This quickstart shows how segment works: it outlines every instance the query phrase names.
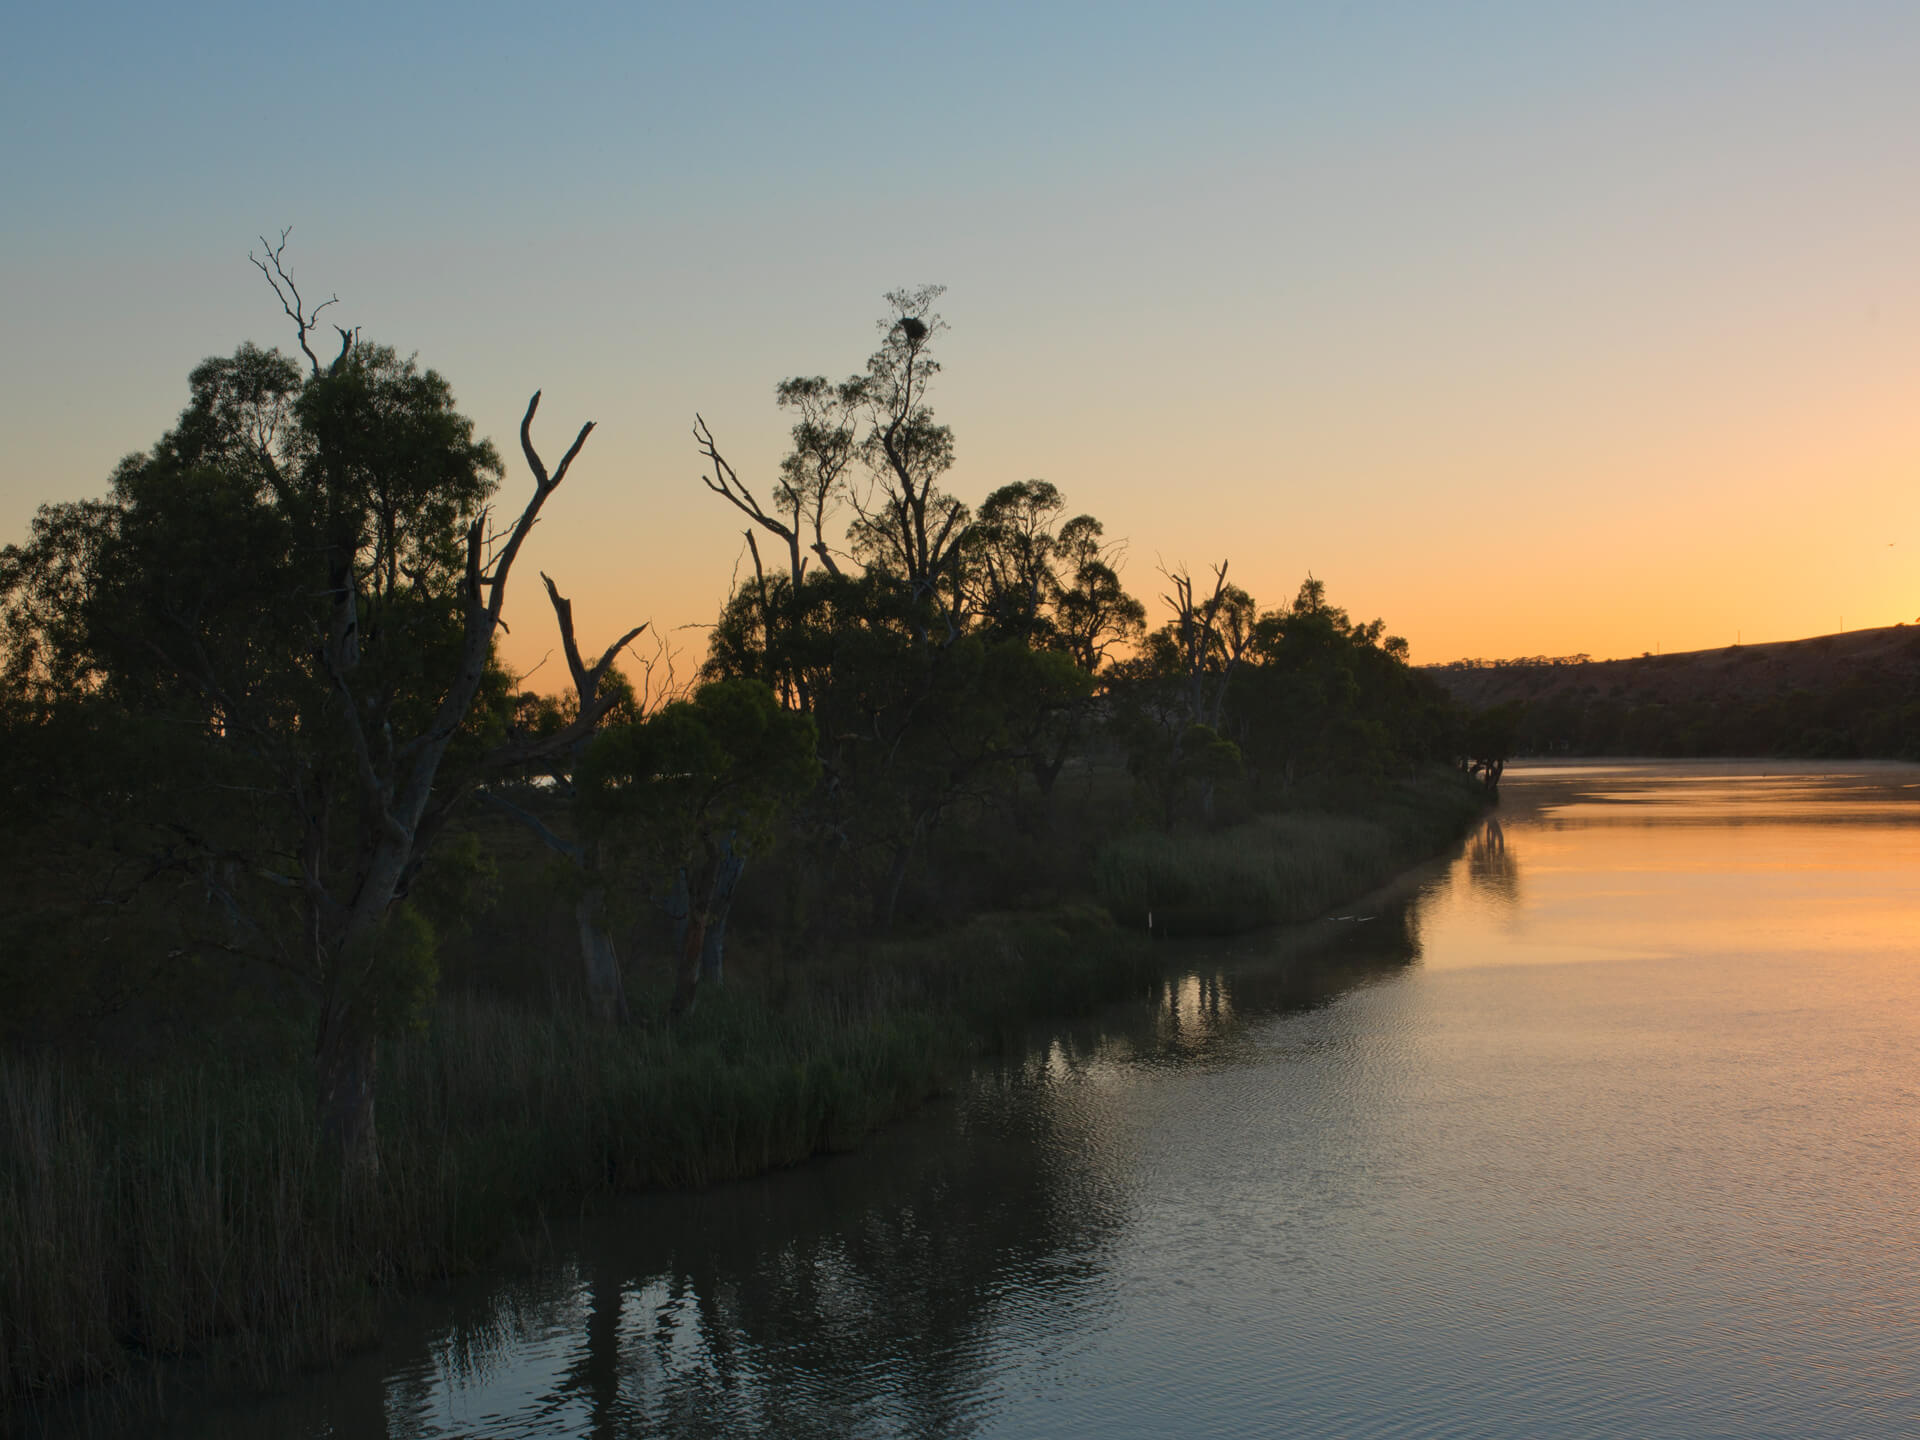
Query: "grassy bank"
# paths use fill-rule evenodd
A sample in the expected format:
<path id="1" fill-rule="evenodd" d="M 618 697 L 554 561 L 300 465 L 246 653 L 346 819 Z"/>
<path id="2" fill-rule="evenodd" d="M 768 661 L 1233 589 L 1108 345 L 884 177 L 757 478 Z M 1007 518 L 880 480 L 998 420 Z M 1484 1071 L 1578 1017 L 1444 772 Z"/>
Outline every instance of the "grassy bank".
<path id="1" fill-rule="evenodd" d="M 426 1030 L 390 1040 L 381 1067 L 382 1182 L 371 1194 L 345 1193 L 315 1140 L 306 1067 L 244 1071 L 216 1060 L 144 1070 L 80 1069 L 47 1056 L 0 1058 L 0 1416 L 68 1386 L 128 1376 L 151 1357 L 201 1355 L 230 1380 L 260 1380 L 371 1341 L 384 1294 L 461 1269 L 491 1254 L 543 1211 L 614 1191 L 696 1186 L 762 1171 L 849 1145 L 919 1103 L 971 1056 L 1006 1041 L 1030 1021 L 1142 993 L 1159 972 L 1143 911 L 1151 905 L 1158 933 L 1202 933 L 1305 918 L 1368 889 L 1462 833 L 1478 804 L 1465 788 L 1438 780 L 1378 797 L 1356 814 L 1266 816 L 1217 834 L 1124 837 L 1099 855 L 1098 882 L 1108 910 L 1090 903 L 1037 913 L 988 915 L 931 938 L 879 941 L 764 971 L 745 970 L 683 1022 L 604 1029 L 578 1017 L 468 998 L 443 1002 Z"/>
<path id="2" fill-rule="evenodd" d="M 0 1416 L 70 1385 L 123 1378 L 151 1357 L 204 1356 L 229 1380 L 260 1380 L 371 1341 L 382 1294 L 452 1272 L 490 1254 L 541 1211 L 612 1191 L 698 1186 L 776 1168 L 849 1145 L 923 1101 L 945 1077 L 1012 1020 L 1115 996 L 1146 982 L 1151 947 L 1089 914 L 984 918 L 949 936 L 852 952 L 778 987 L 737 983 L 707 997 L 682 1024 L 607 1029 L 566 1013 L 542 1014 L 471 998 L 442 1004 L 427 1031 L 394 1038 L 381 1056 L 381 1182 L 371 1195 L 344 1194 L 314 1135 L 312 1095 L 304 1066 L 250 1076 L 213 1062 L 136 1073 L 80 1069 L 45 1056 L 0 1058 Z"/>
<path id="3" fill-rule="evenodd" d="M 1094 865 L 1099 899 L 1122 924 L 1161 936 L 1225 935 L 1264 926 L 1302 922 L 1379 885 L 1410 865 L 1433 855 L 1461 834 L 1485 804 L 1479 789 L 1448 773 L 1404 783 L 1353 809 L 1330 813 L 1307 810 L 1257 815 L 1243 824 L 1203 833 L 1138 832 L 1104 846 Z"/>

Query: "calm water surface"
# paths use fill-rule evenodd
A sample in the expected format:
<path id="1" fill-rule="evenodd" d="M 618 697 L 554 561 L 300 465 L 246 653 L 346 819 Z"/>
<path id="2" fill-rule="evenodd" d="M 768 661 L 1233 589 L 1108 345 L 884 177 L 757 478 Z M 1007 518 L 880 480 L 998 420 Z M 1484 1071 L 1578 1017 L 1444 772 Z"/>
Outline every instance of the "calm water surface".
<path id="1" fill-rule="evenodd" d="M 1186 951 L 1161 1000 L 1052 1036 L 861 1152 L 749 1184 L 634 1203 L 557 1236 L 559 1259 L 539 1271 L 422 1302 L 397 1319 L 384 1349 L 276 1399 L 181 1417 L 175 1433 L 224 1436 L 1772 1436 L 1920 1436 L 1920 1171 L 1920 769 L 1645 765 L 1510 771 L 1500 817 L 1406 888 L 1291 941 L 1262 936 Z"/>

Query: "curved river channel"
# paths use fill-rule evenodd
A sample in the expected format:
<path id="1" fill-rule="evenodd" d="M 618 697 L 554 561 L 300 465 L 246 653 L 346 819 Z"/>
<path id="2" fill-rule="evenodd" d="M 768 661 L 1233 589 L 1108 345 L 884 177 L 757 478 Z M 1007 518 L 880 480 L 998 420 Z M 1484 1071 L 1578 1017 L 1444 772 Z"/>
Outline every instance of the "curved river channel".
<path id="1" fill-rule="evenodd" d="M 1161 1437 L 1920 1436 L 1920 768 L 1742 763 L 1549 767 L 1509 770 L 1501 809 L 1452 857 L 1308 933 L 1169 948 L 1176 970 L 1158 998 L 1045 1036 L 859 1152 L 700 1194 L 643 1198 L 554 1233 L 554 1259 L 398 1310 L 383 1348 L 277 1396 L 182 1414 L 163 1434 L 224 1437 L 665 1436 Z"/>

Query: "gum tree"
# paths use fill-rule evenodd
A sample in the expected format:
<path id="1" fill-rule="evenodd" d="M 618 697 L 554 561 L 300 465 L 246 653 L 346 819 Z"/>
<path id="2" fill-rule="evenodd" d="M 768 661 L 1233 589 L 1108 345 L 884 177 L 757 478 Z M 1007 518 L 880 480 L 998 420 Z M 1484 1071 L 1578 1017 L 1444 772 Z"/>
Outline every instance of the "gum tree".
<path id="1" fill-rule="evenodd" d="M 196 368 L 180 422 L 149 451 L 121 462 L 106 500 L 42 508 L 29 541 L 0 555 L 0 635 L 9 681 L 55 725 L 64 708 L 83 705 L 168 737 L 175 761 L 164 770 L 126 765 L 112 783 L 146 801 L 140 860 L 147 880 L 173 878 L 198 906 L 198 946 L 267 961 L 293 977 L 314 1005 L 318 1123 L 351 1174 L 377 1171 L 376 1054 L 381 1029 L 414 1016 L 434 983 L 433 935 L 406 897 L 450 815 L 486 776 L 515 772 L 592 734 L 611 697 L 598 686 L 632 632 L 581 671 L 580 703 L 569 724 L 535 736 L 504 724 L 508 678 L 493 659 L 512 570 L 528 536 L 594 429 L 586 423 L 551 470 L 533 443 L 536 391 L 519 428 L 533 490 L 509 520 L 489 504 L 503 468 L 493 446 L 475 437 L 442 376 L 344 329 L 330 362 L 313 352 L 314 318 L 272 248 L 262 265 L 294 320 L 307 367 L 250 345 Z M 577 654 L 569 608 L 555 604 L 569 657 Z"/>

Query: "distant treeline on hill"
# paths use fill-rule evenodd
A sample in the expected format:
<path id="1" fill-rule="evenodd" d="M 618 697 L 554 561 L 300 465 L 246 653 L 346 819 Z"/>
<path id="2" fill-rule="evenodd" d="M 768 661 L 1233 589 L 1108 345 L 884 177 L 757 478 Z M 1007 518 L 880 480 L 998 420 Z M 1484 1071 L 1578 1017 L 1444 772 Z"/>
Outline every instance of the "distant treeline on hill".
<path id="1" fill-rule="evenodd" d="M 1567 656 L 1535 656 L 1498 659 L 1465 658 L 1427 668 L 1438 670 L 1462 670 L 1552 667 L 1590 664 L 1592 656 L 1584 652 Z"/>
<path id="2" fill-rule="evenodd" d="M 1427 669 L 1460 705 L 1482 712 L 1501 710 L 1512 727 L 1514 753 L 1524 755 L 1786 756 L 1816 758 L 1920 758 L 1920 628 L 1899 625 L 1791 641 L 1598 662 L 1584 656 L 1498 661 L 1469 660 Z"/>

